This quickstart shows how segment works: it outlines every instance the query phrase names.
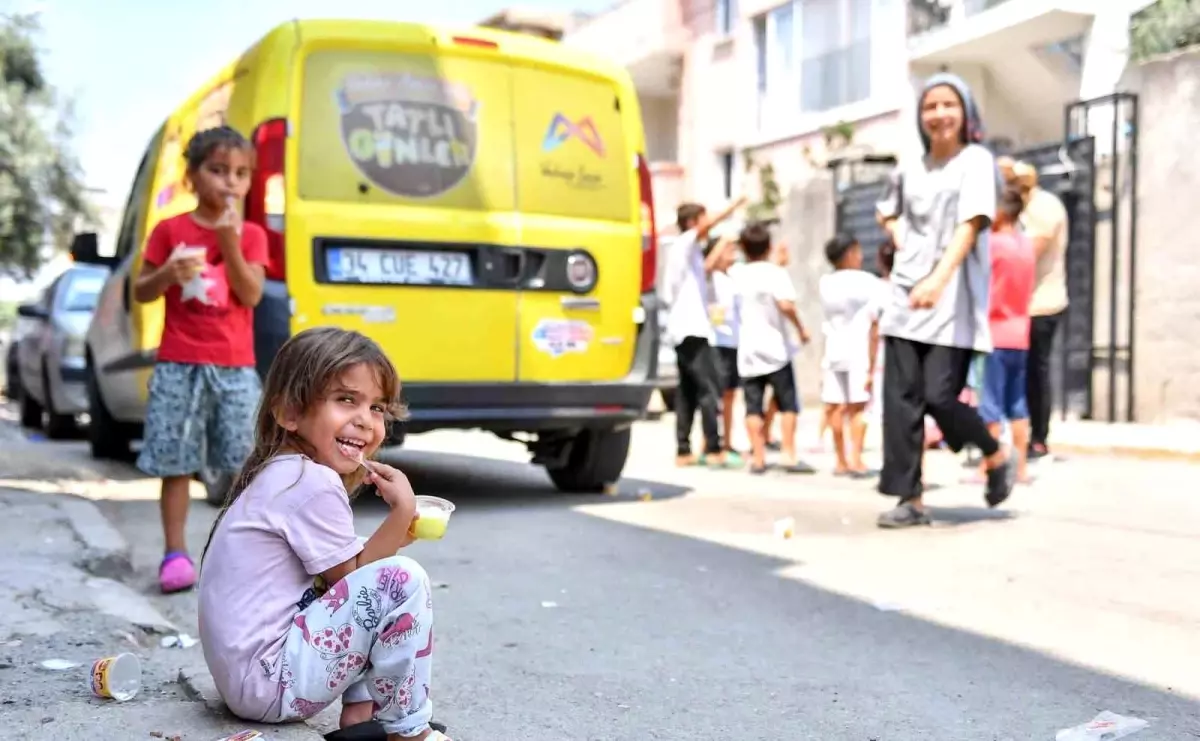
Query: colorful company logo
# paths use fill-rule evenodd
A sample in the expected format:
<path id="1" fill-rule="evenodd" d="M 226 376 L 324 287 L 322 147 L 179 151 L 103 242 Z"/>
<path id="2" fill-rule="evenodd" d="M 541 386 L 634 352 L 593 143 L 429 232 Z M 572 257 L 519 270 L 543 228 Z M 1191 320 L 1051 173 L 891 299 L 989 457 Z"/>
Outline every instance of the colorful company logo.
<path id="1" fill-rule="evenodd" d="M 544 152 L 554 151 L 571 138 L 576 138 L 588 147 L 599 157 L 605 157 L 605 147 L 596 127 L 590 116 L 585 116 L 576 122 L 572 122 L 561 113 L 557 113 L 552 120 L 545 135 L 542 147 Z"/>

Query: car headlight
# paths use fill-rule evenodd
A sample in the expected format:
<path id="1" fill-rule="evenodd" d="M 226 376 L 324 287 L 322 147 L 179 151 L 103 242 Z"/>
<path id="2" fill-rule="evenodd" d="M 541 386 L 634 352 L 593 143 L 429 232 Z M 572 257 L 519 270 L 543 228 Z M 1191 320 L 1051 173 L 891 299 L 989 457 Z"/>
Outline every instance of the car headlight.
<path id="1" fill-rule="evenodd" d="M 64 359 L 83 359 L 86 355 L 86 341 L 84 337 L 68 337 L 63 348 L 63 353 Z"/>

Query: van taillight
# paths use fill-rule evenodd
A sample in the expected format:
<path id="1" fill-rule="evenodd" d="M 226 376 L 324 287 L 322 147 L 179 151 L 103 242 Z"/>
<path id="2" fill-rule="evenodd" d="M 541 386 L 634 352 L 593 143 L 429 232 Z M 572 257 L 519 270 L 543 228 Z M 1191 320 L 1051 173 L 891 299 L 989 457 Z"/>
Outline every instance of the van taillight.
<path id="1" fill-rule="evenodd" d="M 641 292 L 645 293 L 655 290 L 657 259 L 657 240 L 652 189 L 652 179 L 647 160 L 643 154 L 637 154 L 637 163 L 640 198 L 640 219 L 642 238 L 642 269 Z"/>
<path id="2" fill-rule="evenodd" d="M 268 264 L 266 270 L 266 278 L 274 280 L 284 280 L 286 275 L 285 250 L 285 153 L 288 125 L 286 119 L 273 119 L 263 123 L 255 130 L 252 139 L 256 152 L 256 167 L 246 201 L 245 210 L 245 220 L 261 225 L 266 231 L 268 242 Z"/>

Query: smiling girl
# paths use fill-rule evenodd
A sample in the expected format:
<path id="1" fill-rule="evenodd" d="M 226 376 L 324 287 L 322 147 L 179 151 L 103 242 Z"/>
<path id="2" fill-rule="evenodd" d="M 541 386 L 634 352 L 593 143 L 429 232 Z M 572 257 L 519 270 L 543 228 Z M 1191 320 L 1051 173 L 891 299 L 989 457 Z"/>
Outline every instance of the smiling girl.
<path id="1" fill-rule="evenodd" d="M 948 446 L 957 452 L 968 442 L 982 451 L 987 475 L 985 501 L 993 508 L 1009 497 L 1013 484 L 1013 470 L 1007 455 L 976 412 L 958 398 L 965 385 L 973 354 L 992 350 L 988 324 L 989 265 L 987 231 L 996 210 L 999 176 L 993 155 L 981 145 L 982 128 L 977 109 L 966 83 L 952 74 L 939 74 L 927 80 L 918 102 L 920 132 L 924 155 L 903 164 L 893 176 L 888 194 L 879 205 L 880 220 L 893 237 L 896 247 L 888 294 L 880 320 L 880 333 L 885 337 L 884 408 L 884 462 L 878 491 L 901 498 L 898 506 L 880 516 L 878 524 L 889 529 L 930 523 L 924 507 L 922 477 L 923 417 L 927 413 L 934 418 Z"/>
<path id="2" fill-rule="evenodd" d="M 237 716 L 260 722 L 280 722 L 311 717 L 341 697 L 343 730 L 377 720 L 390 739 L 445 740 L 445 736 L 431 727 L 432 597 L 427 572 L 415 561 L 395 553 L 413 542 L 412 526 L 417 517 L 413 490 L 403 472 L 369 459 L 385 440 L 387 421 L 403 415 L 397 371 L 376 344 L 360 334 L 331 327 L 303 331 L 283 345 L 269 371 L 251 453 L 209 538 L 199 585 L 199 624 L 205 659 L 224 701 Z M 356 535 L 348 493 L 364 480 L 374 485 L 391 511 L 364 544 Z"/>

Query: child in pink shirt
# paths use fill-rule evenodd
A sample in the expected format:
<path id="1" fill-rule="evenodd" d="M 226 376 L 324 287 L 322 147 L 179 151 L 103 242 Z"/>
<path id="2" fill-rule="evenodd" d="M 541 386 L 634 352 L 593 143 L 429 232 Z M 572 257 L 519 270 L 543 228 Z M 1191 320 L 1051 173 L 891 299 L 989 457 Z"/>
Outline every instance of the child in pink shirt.
<path id="1" fill-rule="evenodd" d="M 1030 431 L 1029 412 L 1026 397 L 1026 386 L 1030 320 L 1029 308 L 1035 285 L 1035 257 L 1032 245 L 1016 225 L 1024 203 L 1019 193 L 1009 190 L 1000 196 L 989 242 L 991 267 L 989 311 L 989 325 L 994 349 L 987 357 L 984 371 L 982 400 L 980 414 L 993 436 L 999 439 L 1002 422 L 1009 421 L 1017 461 L 1017 482 L 1028 483 L 1027 454 Z"/>
<path id="2" fill-rule="evenodd" d="M 402 414 L 399 380 L 394 366 L 373 341 L 359 334 L 329 327 L 299 333 L 281 348 L 268 374 L 255 432 L 255 445 L 206 545 L 199 583 L 199 626 L 205 659 L 228 709 L 248 720 L 271 723 L 309 718 L 339 698 L 343 700 L 342 729 L 375 721 L 391 740 L 449 741 L 431 726 L 432 598 L 427 573 L 417 562 L 395 553 L 413 542 L 411 528 L 417 517 L 414 493 L 403 472 L 368 459 L 385 439 L 387 421 Z M 364 480 L 374 485 L 392 511 L 365 544 L 356 536 L 348 492 Z"/>

